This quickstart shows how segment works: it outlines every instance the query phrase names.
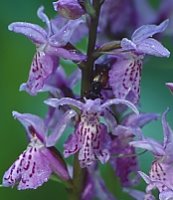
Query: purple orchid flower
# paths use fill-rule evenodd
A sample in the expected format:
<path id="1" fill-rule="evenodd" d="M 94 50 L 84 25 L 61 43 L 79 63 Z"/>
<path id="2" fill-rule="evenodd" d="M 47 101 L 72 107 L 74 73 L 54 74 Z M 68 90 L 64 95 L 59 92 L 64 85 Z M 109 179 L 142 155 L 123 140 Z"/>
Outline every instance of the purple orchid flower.
<path id="1" fill-rule="evenodd" d="M 73 135 L 71 135 L 65 144 L 64 156 L 67 157 L 79 151 L 79 159 L 81 167 L 85 167 L 93 164 L 95 160 L 99 159 L 103 163 L 107 162 L 110 156 L 108 147 L 110 142 L 110 139 L 105 124 L 101 123 L 99 119 L 102 115 L 106 115 L 107 111 L 106 108 L 113 104 L 124 104 L 131 108 L 134 112 L 138 114 L 137 108 L 131 103 L 125 100 L 115 99 L 109 100 L 104 103 L 101 103 L 101 99 L 89 100 L 86 99 L 84 104 L 80 101 L 70 98 L 62 98 L 59 100 L 55 98 L 52 98 L 45 101 L 45 103 L 53 107 L 57 107 L 65 105 L 69 105 L 74 106 L 81 111 L 79 122 Z"/>
<path id="2" fill-rule="evenodd" d="M 129 144 L 134 138 L 134 136 L 141 138 L 141 128 L 153 120 L 157 120 L 159 116 L 159 115 L 151 113 L 147 114 L 142 113 L 138 115 L 132 114 L 125 116 L 121 123 L 114 128 L 112 139 L 112 145 L 111 150 L 112 158 L 111 156 L 110 162 L 116 174 L 119 178 L 121 183 L 124 187 L 127 187 L 135 185 L 139 182 L 139 177 L 138 173 L 139 169 L 137 157 L 135 150 L 135 148 Z M 122 155 L 119 158 L 118 155 Z M 117 157 L 112 156 L 117 155 Z"/>
<path id="3" fill-rule="evenodd" d="M 72 60 L 79 61 L 84 60 L 85 56 L 76 52 L 76 50 L 69 50 L 65 47 L 72 37 L 74 30 L 84 21 L 80 20 L 70 21 L 63 26 L 59 30 L 55 27 L 44 12 L 44 8 L 43 6 L 39 8 L 37 13 L 39 18 L 48 25 L 46 30 L 39 26 L 35 24 L 28 23 L 22 22 L 15 22 L 9 25 L 9 30 L 25 35 L 28 38 L 36 45 L 37 49 L 32 62 L 27 83 L 21 85 L 20 90 L 25 90 L 31 95 L 36 95 L 38 90 L 42 89 L 44 83 L 47 79 L 56 69 L 58 62 L 59 57 Z"/>
<path id="4" fill-rule="evenodd" d="M 172 178 L 173 170 L 172 163 L 173 165 L 173 154 L 172 150 L 173 146 L 173 132 L 170 127 L 168 123 L 166 121 L 166 115 L 168 111 L 167 109 L 163 114 L 162 117 L 162 122 L 164 138 L 163 143 L 161 144 L 151 139 L 147 138 L 143 138 L 142 140 L 130 142 L 131 146 L 142 148 L 148 150 L 152 152 L 155 158 L 151 166 L 151 170 L 150 171 L 149 176 L 148 176 L 144 173 L 140 171 L 139 173 L 148 185 L 146 189 L 146 195 L 152 195 L 151 192 L 156 187 L 159 191 L 159 199 L 161 200 L 170 199 L 167 197 L 173 197 L 173 182 Z"/>
<path id="5" fill-rule="evenodd" d="M 53 2 L 54 9 L 59 12 L 62 16 L 68 19 L 74 19 L 72 20 L 80 18 L 84 13 L 85 15 L 85 11 L 84 10 L 79 3 L 79 1 L 77 0 L 60 0 L 56 2 Z"/>
<path id="6" fill-rule="evenodd" d="M 26 149 L 19 157 L 14 163 L 5 173 L 3 177 L 3 181 L 2 185 L 6 187 L 12 187 L 17 184 L 19 190 L 30 189 L 35 189 L 40 186 L 45 182 L 47 182 L 51 175 L 53 173 L 59 176 L 62 180 L 67 181 L 70 179 L 65 163 L 62 158 L 59 152 L 53 147 L 46 148 L 46 144 L 48 140 L 48 135 L 46 135 L 48 131 L 45 125 L 43 120 L 37 116 L 30 114 L 21 114 L 17 112 L 13 112 L 13 116 L 20 121 L 23 126 L 25 127 L 29 141 L 29 143 Z M 65 117 L 61 118 L 65 124 L 57 125 L 59 129 L 55 129 L 62 132 L 65 125 L 66 119 L 74 115 L 68 112 Z"/>
<path id="7" fill-rule="evenodd" d="M 132 35 L 132 40 L 126 39 L 128 38 L 123 38 L 121 42 L 121 46 L 124 53 L 117 52 L 117 56 L 112 68 L 109 72 L 109 83 L 112 88 L 115 97 L 119 98 L 123 98 L 127 99 L 131 101 L 135 104 L 138 103 L 140 94 L 140 84 L 142 67 L 144 55 L 147 54 L 156 56 L 161 57 L 169 57 L 170 53 L 165 47 L 155 39 L 151 38 L 154 34 L 163 32 L 167 26 L 169 21 L 166 20 L 159 25 L 146 25 L 142 26 L 135 31 Z"/>

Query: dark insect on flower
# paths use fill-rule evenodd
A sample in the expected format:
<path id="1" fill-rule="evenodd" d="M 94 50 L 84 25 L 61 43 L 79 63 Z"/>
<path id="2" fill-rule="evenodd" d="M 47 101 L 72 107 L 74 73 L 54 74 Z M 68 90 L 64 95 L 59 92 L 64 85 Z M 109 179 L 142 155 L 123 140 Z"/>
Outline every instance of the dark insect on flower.
<path id="1" fill-rule="evenodd" d="M 101 92 L 102 90 L 106 90 L 110 89 L 108 85 L 108 73 L 110 69 L 110 63 L 105 63 L 107 64 L 101 64 L 103 65 L 97 64 L 95 67 L 94 74 L 90 88 L 86 96 L 86 98 L 94 99 L 99 98 L 101 98 L 102 97 Z"/>

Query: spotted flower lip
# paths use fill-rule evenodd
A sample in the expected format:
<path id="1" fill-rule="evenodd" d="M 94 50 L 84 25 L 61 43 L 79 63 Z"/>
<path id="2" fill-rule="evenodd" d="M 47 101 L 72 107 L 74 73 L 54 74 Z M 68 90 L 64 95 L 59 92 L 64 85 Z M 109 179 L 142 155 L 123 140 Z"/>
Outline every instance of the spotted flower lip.
<path id="1" fill-rule="evenodd" d="M 51 74 L 53 74 L 57 67 L 58 63 L 59 57 L 61 57 L 65 59 L 69 59 L 75 61 L 82 61 L 86 57 L 75 49 L 70 49 L 66 48 L 67 43 L 69 42 L 76 28 L 84 21 L 80 19 L 71 22 L 67 22 L 64 26 L 59 28 L 60 29 L 55 28 L 53 21 L 50 21 L 48 17 L 44 12 L 44 8 L 42 5 L 37 12 L 38 17 L 45 23 L 46 23 L 47 29 L 44 29 L 38 25 L 25 22 L 14 22 L 8 26 L 9 30 L 18 33 L 25 35 L 28 38 L 36 45 L 37 49 L 32 61 L 28 79 L 28 81 L 20 86 L 20 91 L 24 90 L 31 95 L 36 95 L 38 91 L 42 89 L 45 83 Z"/>
<path id="2" fill-rule="evenodd" d="M 108 100 L 104 103 L 101 103 L 101 99 L 95 99 L 94 101 L 89 99 L 86 99 L 84 104 L 80 101 L 71 98 L 65 97 L 67 98 L 56 99 L 58 98 L 49 98 L 43 102 L 53 107 L 57 107 L 61 105 L 63 105 L 62 106 L 67 104 L 72 105 L 80 109 L 81 111 L 84 107 L 87 110 L 92 110 L 93 108 L 93 112 L 100 112 L 107 107 L 114 104 L 124 104 L 130 108 L 137 114 L 139 114 L 139 112 L 135 105 L 128 101 L 129 100 L 119 99 L 112 99 Z M 94 105 L 93 103 L 94 102 Z"/>
<path id="3" fill-rule="evenodd" d="M 13 116 L 20 121 L 25 128 L 29 139 L 29 143 L 26 149 L 5 173 L 3 179 L 2 185 L 5 187 L 12 187 L 18 185 L 18 190 L 31 189 L 35 189 L 40 186 L 45 182 L 47 182 L 51 175 L 53 173 L 59 176 L 62 180 L 66 181 L 70 179 L 66 166 L 62 158 L 58 152 L 57 154 L 53 147 L 47 148 L 46 143 L 47 138 L 46 135 L 47 129 L 42 119 L 37 116 L 30 114 L 23 114 L 14 111 Z M 60 129 L 63 129 L 62 126 L 59 126 Z"/>
<path id="4" fill-rule="evenodd" d="M 123 50 L 128 51 L 133 51 L 140 54 L 147 54 L 156 56 L 161 57 L 168 57 L 170 56 L 170 52 L 159 42 L 153 38 L 152 37 L 154 34 L 163 32 L 167 27 L 169 22 L 169 20 L 167 19 L 157 26 L 158 25 L 144 25 L 135 30 L 133 34 L 132 35 L 132 39 L 130 40 L 126 38 L 123 38 L 121 42 L 121 46 Z"/>

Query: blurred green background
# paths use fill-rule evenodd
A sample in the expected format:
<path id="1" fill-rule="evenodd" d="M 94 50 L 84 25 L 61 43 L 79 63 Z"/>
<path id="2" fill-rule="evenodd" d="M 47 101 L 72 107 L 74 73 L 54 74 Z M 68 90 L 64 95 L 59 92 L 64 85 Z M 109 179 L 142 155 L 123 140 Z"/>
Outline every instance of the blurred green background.
<path id="1" fill-rule="evenodd" d="M 19 123 L 20 122 L 14 120 L 11 113 L 14 110 L 21 112 L 27 112 L 41 115 L 45 112 L 46 108 L 42 102 L 46 95 L 44 94 L 40 94 L 36 97 L 32 97 L 24 92 L 19 92 L 18 89 L 21 83 L 26 81 L 32 58 L 35 51 L 35 46 L 28 40 L 22 36 L 8 31 L 7 27 L 11 22 L 18 21 L 26 21 L 41 24 L 36 15 L 36 11 L 40 5 L 44 5 L 49 16 L 56 15 L 52 8 L 51 1 L 43 0 L 13 0 L 0 1 L 0 72 L 1 76 L 0 81 L 1 94 L 0 99 L 0 179 L 2 178 L 3 174 L 9 167 L 17 157 L 26 147 L 26 141 L 24 129 Z M 146 60 L 143 71 L 141 97 L 141 110 L 144 112 L 155 112 L 162 113 L 168 106 L 172 108 L 169 116 L 169 120 L 173 128 L 173 97 L 165 85 L 165 82 L 173 81 L 173 58 L 171 54 L 170 59 L 162 58 L 150 58 Z M 63 186 L 55 182 L 49 181 L 37 190 L 27 191 L 17 191 L 16 188 L 0 188 L 0 199 L 3 200 L 23 200 L 21 199 L 30 200 L 32 197 L 32 200 L 40 199 L 45 200 L 55 198 L 64 200 L 67 199 L 66 192 Z M 162 137 L 162 128 L 160 122 L 155 122 L 145 128 L 144 129 L 145 133 L 159 139 Z M 141 157 L 141 165 L 144 170 L 148 171 L 151 161 L 151 157 L 145 155 Z M 171 52 L 173 52 L 173 36 L 169 39 L 165 39 L 164 43 Z M 110 189 L 118 190 L 111 183 L 111 177 L 109 181 L 111 171 L 106 172 L 107 180 L 110 184 Z"/>

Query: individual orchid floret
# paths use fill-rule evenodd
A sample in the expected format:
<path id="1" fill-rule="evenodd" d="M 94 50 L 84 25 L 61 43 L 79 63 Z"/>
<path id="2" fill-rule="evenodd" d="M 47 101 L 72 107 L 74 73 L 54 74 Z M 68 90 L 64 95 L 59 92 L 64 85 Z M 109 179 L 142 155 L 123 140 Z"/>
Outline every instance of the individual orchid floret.
<path id="1" fill-rule="evenodd" d="M 126 38 L 123 38 L 121 42 L 121 46 L 124 51 L 133 51 L 138 54 L 147 54 L 156 56 L 161 57 L 169 57 L 170 53 L 162 44 L 153 38 L 151 37 L 154 35 L 162 32 L 167 28 L 169 21 L 170 20 L 165 20 L 159 25 L 144 25 L 135 30 L 133 34 L 132 35 L 132 39 L 130 40 Z"/>
<path id="2" fill-rule="evenodd" d="M 53 27 L 52 23 L 44 12 L 44 7 L 40 7 L 37 12 L 38 16 L 42 21 L 46 23 L 46 29 L 44 29 L 38 25 L 24 22 L 15 22 L 9 25 L 9 30 L 25 35 L 28 38 L 36 45 L 37 49 L 32 62 L 27 83 L 21 85 L 20 90 L 25 90 L 32 95 L 36 95 L 38 90 L 39 90 L 43 87 L 44 83 L 47 79 L 55 70 L 57 66 L 58 62 L 58 58 L 61 57 L 67 59 L 76 60 L 78 61 L 84 59 L 83 55 L 77 53 L 74 49 L 70 50 L 66 49 L 66 45 L 70 40 L 72 36 L 74 31 L 82 22 L 82 20 L 77 20 L 67 23 L 62 27 L 58 30 Z"/>
<path id="3" fill-rule="evenodd" d="M 163 32 L 167 26 L 169 21 L 167 19 L 158 26 L 154 25 L 146 25 L 142 26 L 135 31 L 132 36 L 132 40 L 126 39 L 128 38 L 123 38 L 121 42 L 121 46 L 124 53 L 118 53 L 115 57 L 115 61 L 112 66 L 111 70 L 109 72 L 109 83 L 113 91 L 115 97 L 129 100 L 135 104 L 137 104 L 139 100 L 140 94 L 140 86 L 142 67 L 144 55 L 147 54 L 162 57 L 169 57 L 170 53 L 165 47 L 163 47 L 161 43 L 151 37 L 155 34 Z"/>
<path id="4" fill-rule="evenodd" d="M 71 90 L 74 88 L 81 78 L 81 73 L 80 69 L 77 68 L 73 73 L 68 76 L 67 75 L 65 71 L 61 65 L 59 65 L 55 72 L 51 74 L 45 82 L 43 88 L 37 91 L 40 92 L 48 92 L 55 97 L 61 97 L 68 96 L 73 97 L 74 95 L 73 91 Z"/>
<path id="5" fill-rule="evenodd" d="M 80 18 L 84 13 L 85 15 L 85 11 L 84 10 L 79 3 L 79 1 L 77 0 L 60 0 L 56 2 L 53 2 L 53 4 L 55 11 L 57 11 L 64 17 L 68 19 L 74 19 L 72 20 Z"/>
<path id="6" fill-rule="evenodd" d="M 122 185 L 122 186 L 127 187 L 135 185 L 139 182 L 139 177 L 138 173 L 139 169 L 137 157 L 134 147 L 129 145 L 130 142 L 133 141 L 134 137 L 136 136 L 140 138 L 142 137 L 141 135 L 141 131 L 140 129 L 145 125 L 153 120 L 154 120 L 158 119 L 158 115 L 153 113 L 149 114 L 146 114 L 142 113 L 138 115 L 132 114 L 125 116 L 121 123 L 115 127 L 113 132 L 112 133 L 112 143 L 111 152 L 112 156 L 110 160 L 110 162 L 112 166 Z"/>
<path id="7" fill-rule="evenodd" d="M 165 111 L 162 116 L 162 120 L 163 132 L 164 136 L 163 143 L 161 144 L 151 139 L 145 139 L 138 141 L 130 142 L 131 146 L 142 148 L 148 150 L 152 152 L 155 158 L 151 166 L 151 169 L 148 177 L 144 172 L 138 172 L 148 185 L 146 189 L 146 195 L 150 195 L 152 190 L 156 187 L 159 191 L 159 199 L 161 200 L 165 199 L 166 194 L 170 194 L 168 196 L 173 194 L 173 182 L 172 178 L 173 170 L 173 154 L 172 150 L 173 146 L 173 132 L 170 127 L 166 120 L 166 117 L 167 111 Z"/>
<path id="8" fill-rule="evenodd" d="M 54 147 L 48 148 L 46 146 L 46 142 L 47 138 L 46 136 L 47 128 L 44 123 L 43 120 L 36 116 L 31 114 L 21 114 L 17 112 L 13 112 L 13 116 L 20 121 L 25 128 L 29 139 L 29 143 L 26 149 L 18 158 L 10 168 L 4 173 L 2 185 L 5 187 L 12 187 L 18 185 L 18 190 L 31 189 L 35 189 L 40 186 L 45 182 L 47 182 L 50 177 L 52 173 L 56 174 L 60 179 L 67 182 L 70 178 L 67 170 L 66 165 L 59 153 Z"/>
<path id="9" fill-rule="evenodd" d="M 106 101 L 105 103 L 101 103 L 100 99 L 91 100 L 87 100 L 83 103 L 80 101 L 70 98 L 63 98 L 59 100 L 55 98 L 52 98 L 45 101 L 45 103 L 53 107 L 57 107 L 65 105 L 70 105 L 75 107 L 81 111 L 81 113 L 79 117 L 79 121 L 76 127 L 74 134 L 69 137 L 64 146 L 65 148 L 64 152 L 64 156 L 67 157 L 79 151 L 79 159 L 81 167 L 86 167 L 94 163 L 98 159 L 103 163 L 107 162 L 110 156 L 109 151 L 109 147 L 110 139 L 108 134 L 106 125 L 100 122 L 100 117 L 104 115 L 104 114 L 109 111 L 105 110 L 111 105 L 116 104 L 124 104 L 131 108 L 135 112 L 138 114 L 138 110 L 134 105 L 129 102 L 125 100 L 114 99 Z"/>

